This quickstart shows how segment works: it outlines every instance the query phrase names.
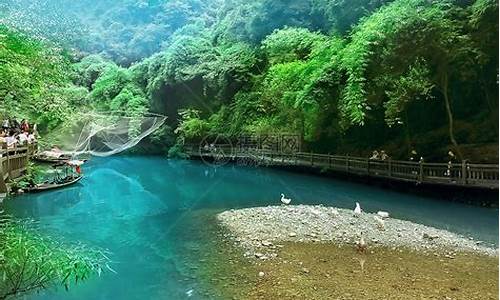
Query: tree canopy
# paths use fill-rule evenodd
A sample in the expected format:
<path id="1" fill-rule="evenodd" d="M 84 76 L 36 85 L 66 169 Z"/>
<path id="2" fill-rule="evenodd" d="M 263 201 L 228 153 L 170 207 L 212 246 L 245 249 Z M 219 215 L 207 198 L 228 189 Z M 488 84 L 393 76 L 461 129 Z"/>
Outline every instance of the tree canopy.
<path id="1" fill-rule="evenodd" d="M 94 5 L 57 0 L 52 8 L 78 23 L 84 32 L 77 35 L 81 38 L 60 40 L 55 32 L 68 25 L 64 17 L 54 29 L 42 22 L 32 28 L 24 25 L 31 18 L 53 18 L 50 14 L 43 16 L 36 5 L 29 15 L 12 15 L 8 9 L 3 17 L 13 29 L 3 29 L 10 37 L 30 46 L 31 51 L 0 49 L 11 63 L 2 70 L 10 80 L 5 82 L 0 96 L 5 99 L 30 98 L 46 107 L 57 102 L 60 117 L 66 109 L 84 105 L 114 110 L 152 110 L 169 116 L 169 126 L 182 138 L 198 139 L 207 134 L 237 135 L 243 133 L 293 132 L 301 135 L 307 147 L 317 151 L 362 153 L 378 147 L 385 147 L 395 156 L 404 157 L 415 148 L 438 160 L 451 148 L 460 155 L 472 144 L 497 142 L 498 99 L 497 95 L 498 51 L 498 3 L 492 0 L 462 1 L 393 0 L 326 1 L 320 0 L 243 1 L 239 0 L 114 1 L 110 0 Z M 28 4 L 23 0 L 8 0 L 20 7 Z M 23 84 L 29 72 L 31 85 Z M 39 117 L 48 124 L 55 121 Z M 54 59 L 58 64 L 43 64 Z M 14 51 L 21 59 L 14 58 Z M 27 65 L 22 67 L 23 58 Z"/>

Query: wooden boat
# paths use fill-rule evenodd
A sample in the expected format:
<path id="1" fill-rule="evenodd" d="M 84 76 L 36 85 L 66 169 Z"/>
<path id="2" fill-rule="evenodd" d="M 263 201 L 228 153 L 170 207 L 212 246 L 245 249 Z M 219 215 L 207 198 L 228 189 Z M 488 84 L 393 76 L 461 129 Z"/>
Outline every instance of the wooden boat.
<path id="1" fill-rule="evenodd" d="M 42 155 L 38 154 L 40 155 L 35 155 L 33 158 L 35 161 L 47 163 L 58 163 L 65 162 L 71 160 L 71 157 L 69 156 L 63 155 L 60 157 L 53 157 Z"/>
<path id="2" fill-rule="evenodd" d="M 55 189 L 62 188 L 76 183 L 82 179 L 84 175 L 79 175 L 81 176 L 73 177 L 75 178 L 71 177 L 66 181 L 61 183 L 47 183 L 39 184 L 33 187 L 29 188 L 26 189 L 27 192 L 40 192 Z"/>

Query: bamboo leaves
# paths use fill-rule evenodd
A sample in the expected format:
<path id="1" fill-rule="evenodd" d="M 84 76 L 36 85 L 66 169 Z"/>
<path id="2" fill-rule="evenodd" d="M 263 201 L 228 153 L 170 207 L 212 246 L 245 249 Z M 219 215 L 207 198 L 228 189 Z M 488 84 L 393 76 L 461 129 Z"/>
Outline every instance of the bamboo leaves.
<path id="1" fill-rule="evenodd" d="M 81 245 L 71 246 L 42 236 L 35 231 L 33 222 L 9 220 L 3 222 L 0 229 L 1 253 L 3 258 L 0 262 L 0 299 L 31 292 L 53 285 L 62 285 L 69 290 L 72 280 L 76 284 L 80 281 L 87 279 L 91 274 L 103 272 L 99 265 L 108 265 L 109 260 L 103 250 L 88 248 Z"/>

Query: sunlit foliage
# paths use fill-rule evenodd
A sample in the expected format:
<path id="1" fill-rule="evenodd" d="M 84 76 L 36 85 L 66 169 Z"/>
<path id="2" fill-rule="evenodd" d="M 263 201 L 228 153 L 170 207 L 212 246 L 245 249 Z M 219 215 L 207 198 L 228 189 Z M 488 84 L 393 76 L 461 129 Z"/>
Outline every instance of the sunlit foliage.
<path id="1" fill-rule="evenodd" d="M 317 0 L 245 1 L 241 0 L 103 1 L 91 6 L 85 1 L 73 2 L 58 0 L 50 7 L 66 16 L 73 16 L 85 32 L 77 39 L 65 44 L 93 54 L 86 56 L 76 52 L 68 60 L 77 60 L 71 68 L 63 67 L 60 73 L 74 83 L 54 90 L 40 102 L 48 106 L 53 102 L 61 106 L 60 116 L 71 107 L 84 105 L 102 110 L 122 110 L 132 112 L 151 110 L 169 116 L 169 125 L 181 138 L 200 139 L 206 135 L 281 132 L 298 133 L 310 149 L 321 151 L 360 151 L 390 143 L 394 152 L 403 157 L 417 145 L 423 151 L 447 153 L 452 147 L 461 156 L 461 144 L 498 141 L 495 132 L 485 129 L 491 126 L 498 130 L 497 64 L 498 58 L 498 2 L 490 0 L 473 1 L 381 0 L 331 1 Z M 16 68 L 17 78 L 8 90 L 27 95 L 21 71 Z M 12 15 L 9 9 L 4 16 L 11 24 L 22 27 L 24 14 Z M 58 39 L 49 32 L 58 32 L 41 22 L 49 38 Z M 431 142 L 421 138 L 429 131 L 437 131 Z M 29 18 L 47 18 L 34 9 Z M 21 5 L 28 5 L 22 0 L 9 0 Z M 61 18 L 61 28 L 65 28 L 66 18 Z M 470 134 L 470 127 L 477 128 L 478 133 Z M 422 123 L 422 116 L 430 117 L 428 122 Z"/>
<path id="2" fill-rule="evenodd" d="M 69 109 L 68 92 L 66 87 L 70 86 L 68 60 L 58 49 L 49 48 L 23 35 L 9 30 L 5 26 L 0 26 L 0 100 L 0 114 L 21 117 L 29 117 L 38 121 L 47 127 L 55 126 L 67 116 Z"/>
<path id="3" fill-rule="evenodd" d="M 0 299 L 4 299 L 30 293 L 44 288 L 61 286 L 67 289 L 87 279 L 91 276 L 108 270 L 113 271 L 108 264 L 109 260 L 104 251 L 88 248 L 82 245 L 65 245 L 54 240 L 44 237 L 35 231 L 33 222 L 13 220 L 3 215 L 0 219 Z"/>

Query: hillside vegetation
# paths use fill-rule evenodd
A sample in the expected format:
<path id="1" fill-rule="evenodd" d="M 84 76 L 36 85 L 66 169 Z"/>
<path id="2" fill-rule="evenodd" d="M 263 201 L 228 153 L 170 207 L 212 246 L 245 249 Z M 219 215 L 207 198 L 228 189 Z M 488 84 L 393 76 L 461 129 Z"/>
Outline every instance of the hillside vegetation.
<path id="1" fill-rule="evenodd" d="M 0 59 L 4 62 L 0 67 L 0 108 L 5 113 L 29 115 L 50 130 L 68 118 L 75 109 L 128 110 L 146 109 L 167 115 L 169 124 L 152 139 L 164 152 L 175 142 L 197 142 L 209 135 L 237 136 L 241 134 L 295 133 L 301 136 L 306 150 L 367 156 L 374 149 L 383 149 L 394 158 L 408 159 L 411 149 L 428 160 L 443 161 L 450 149 L 462 158 L 480 162 L 497 162 L 498 155 L 498 3 L 492 0 L 460 1 L 397 0 L 393 1 L 373 0 L 340 1 L 312 0 L 301 1 L 185 0 L 159 1 L 79 1 L 57 0 L 46 6 L 43 1 L 7 0 L 1 9 Z"/>

